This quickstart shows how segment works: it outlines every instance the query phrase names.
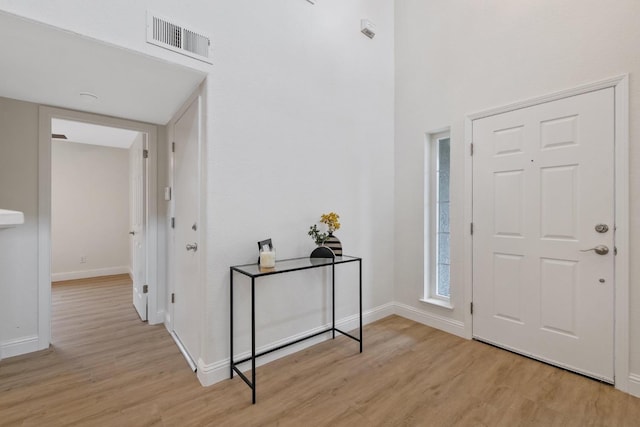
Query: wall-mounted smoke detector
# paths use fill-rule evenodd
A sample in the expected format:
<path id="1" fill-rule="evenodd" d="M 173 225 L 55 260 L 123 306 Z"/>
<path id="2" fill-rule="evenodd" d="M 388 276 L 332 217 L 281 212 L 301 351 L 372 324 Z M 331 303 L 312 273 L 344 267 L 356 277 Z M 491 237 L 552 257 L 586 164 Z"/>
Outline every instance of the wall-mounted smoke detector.
<path id="1" fill-rule="evenodd" d="M 363 34 L 371 39 L 375 36 L 375 25 L 368 20 L 366 19 L 362 19 L 361 22 L 361 31 Z"/>
<path id="2" fill-rule="evenodd" d="M 160 16 L 150 11 L 147 11 L 147 42 L 173 51 L 202 61 L 207 63 L 212 64 L 211 53 L 211 39 L 202 33 L 187 28 L 175 22 Z"/>

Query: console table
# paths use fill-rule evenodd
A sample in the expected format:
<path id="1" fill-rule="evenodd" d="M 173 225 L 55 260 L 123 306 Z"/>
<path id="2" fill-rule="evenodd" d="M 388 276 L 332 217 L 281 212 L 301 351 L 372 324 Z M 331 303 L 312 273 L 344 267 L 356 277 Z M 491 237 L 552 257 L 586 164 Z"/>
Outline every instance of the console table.
<path id="1" fill-rule="evenodd" d="M 257 264 L 249 264 L 230 267 L 230 378 L 234 377 L 234 370 L 252 390 L 252 402 L 256 404 L 256 373 L 255 364 L 256 358 L 273 352 L 325 333 L 331 332 L 334 339 L 337 332 L 359 342 L 359 349 L 361 353 L 363 348 L 362 331 L 362 258 L 345 255 L 333 258 L 298 258 L 281 260 L 277 261 L 274 268 L 262 268 Z M 256 354 L 255 289 L 256 278 L 316 268 L 331 268 L 332 302 L 332 321 L 331 326 L 321 331 Z M 343 264 L 357 262 L 359 266 L 359 338 L 338 329 L 335 324 L 335 271 L 336 265 Z M 251 356 L 234 361 L 233 333 L 233 306 L 234 272 L 249 277 L 251 281 Z M 237 366 L 251 360 L 251 381 L 244 375 Z"/>

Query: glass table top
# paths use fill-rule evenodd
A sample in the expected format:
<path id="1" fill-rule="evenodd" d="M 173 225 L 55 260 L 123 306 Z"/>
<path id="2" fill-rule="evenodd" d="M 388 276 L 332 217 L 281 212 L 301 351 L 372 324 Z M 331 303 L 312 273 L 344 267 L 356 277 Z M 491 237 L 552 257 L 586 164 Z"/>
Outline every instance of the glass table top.
<path id="1" fill-rule="evenodd" d="M 257 277 L 307 269 L 329 266 L 333 264 L 341 264 L 360 261 L 362 258 L 345 255 L 332 258 L 312 258 L 308 257 L 277 260 L 274 268 L 262 268 L 257 264 L 249 264 L 232 266 L 231 270 L 236 271 L 250 277 Z"/>

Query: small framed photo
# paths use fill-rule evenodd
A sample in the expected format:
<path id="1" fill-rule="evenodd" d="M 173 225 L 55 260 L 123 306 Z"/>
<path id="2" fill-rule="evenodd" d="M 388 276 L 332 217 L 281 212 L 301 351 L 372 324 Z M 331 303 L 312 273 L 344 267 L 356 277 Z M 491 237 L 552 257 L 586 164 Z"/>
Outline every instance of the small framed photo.
<path id="1" fill-rule="evenodd" d="M 272 251 L 273 247 L 271 238 L 264 240 L 258 242 L 259 252 L 262 251 Z"/>

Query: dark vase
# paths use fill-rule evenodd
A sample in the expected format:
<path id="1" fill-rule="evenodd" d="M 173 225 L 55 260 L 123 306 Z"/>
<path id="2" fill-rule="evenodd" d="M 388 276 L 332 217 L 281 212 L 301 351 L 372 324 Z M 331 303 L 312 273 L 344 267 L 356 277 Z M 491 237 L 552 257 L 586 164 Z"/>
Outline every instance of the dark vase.
<path id="1" fill-rule="evenodd" d="M 310 258 L 335 258 L 335 254 L 334 253 L 329 247 L 322 245 L 314 249 L 310 255 Z"/>
<path id="2" fill-rule="evenodd" d="M 331 249 L 335 255 L 336 256 L 342 256 L 342 246 L 340 240 L 336 237 L 334 236 L 332 232 L 330 232 L 327 239 L 324 243 L 324 245 Z"/>

